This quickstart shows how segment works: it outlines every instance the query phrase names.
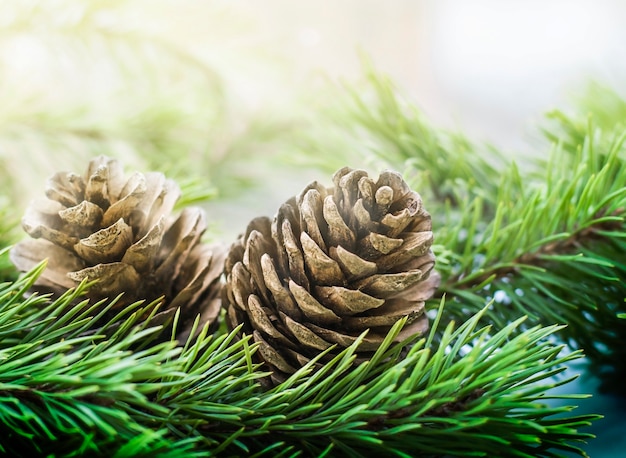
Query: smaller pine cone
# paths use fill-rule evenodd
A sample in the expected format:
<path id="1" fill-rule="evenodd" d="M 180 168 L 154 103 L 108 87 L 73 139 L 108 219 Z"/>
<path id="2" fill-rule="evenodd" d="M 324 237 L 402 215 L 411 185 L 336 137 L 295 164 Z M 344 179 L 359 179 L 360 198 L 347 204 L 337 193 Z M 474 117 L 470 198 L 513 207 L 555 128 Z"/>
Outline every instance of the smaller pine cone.
<path id="1" fill-rule="evenodd" d="M 225 262 L 226 283 L 223 289 L 223 303 L 227 308 L 228 324 L 231 329 L 243 323 L 242 332 L 251 335 L 259 347 L 258 356 L 272 372 L 272 383 L 279 383 L 322 351 L 336 344 L 329 357 L 350 346 L 365 329 L 370 330 L 359 348 L 359 357 L 372 356 L 393 325 L 401 318 L 408 317 L 407 323 L 399 338 L 426 333 L 428 325 L 423 306 L 438 286 L 440 277 L 433 269 L 435 260 L 431 247 L 433 240 L 430 214 L 423 208 L 421 197 L 409 187 L 398 173 L 386 171 L 375 182 L 365 171 L 343 168 L 333 176 L 334 187 L 326 188 L 315 182 L 306 187 L 301 194 L 282 205 L 273 221 L 265 217 L 256 218 L 248 226 L 245 234 L 233 244 Z"/>
<path id="2" fill-rule="evenodd" d="M 32 238 L 19 243 L 11 250 L 11 259 L 18 269 L 26 272 L 43 259 L 48 258 L 47 267 L 37 281 L 38 288 L 58 296 L 85 279 L 98 281 L 86 292 L 91 300 L 113 298 L 124 293 L 113 309 L 114 314 L 123 306 L 142 299 L 149 301 L 164 297 L 164 303 L 154 322 L 163 322 L 181 307 L 180 322 L 184 330 L 201 313 L 201 323 L 216 323 L 221 306 L 220 293 L 220 279 L 225 251 L 222 247 L 204 245 L 200 239 L 206 228 L 204 212 L 197 208 L 187 208 L 174 220 L 170 214 L 180 193 L 176 184 L 159 173 L 135 173 L 126 179 L 120 162 L 103 156 L 91 160 L 84 176 L 60 171 L 48 181 L 46 189 L 47 200 L 37 201 L 31 205 L 22 221 L 23 228 Z"/>

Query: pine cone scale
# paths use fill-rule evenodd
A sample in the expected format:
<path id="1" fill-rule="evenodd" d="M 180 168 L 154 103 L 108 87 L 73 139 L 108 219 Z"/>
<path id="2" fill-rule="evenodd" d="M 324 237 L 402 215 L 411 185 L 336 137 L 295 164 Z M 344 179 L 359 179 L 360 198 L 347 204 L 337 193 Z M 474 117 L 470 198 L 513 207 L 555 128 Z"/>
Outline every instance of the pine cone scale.
<path id="1" fill-rule="evenodd" d="M 321 304 L 316 298 L 307 291 L 307 289 L 297 284 L 292 280 L 290 280 L 289 289 L 300 309 L 308 319 L 315 323 L 326 324 L 341 323 L 341 318 L 330 309 Z"/>
<path id="2" fill-rule="evenodd" d="M 358 282 L 355 282 L 355 286 L 367 294 L 384 299 L 390 298 L 397 294 L 402 292 L 421 281 L 425 273 L 418 269 L 414 269 L 400 273 L 382 274 L 373 275 Z"/>
<path id="3" fill-rule="evenodd" d="M 432 231 L 428 230 L 423 232 L 413 233 L 407 235 L 402 245 L 395 251 L 379 258 L 377 262 L 380 267 L 385 270 L 390 270 L 397 266 L 402 266 L 409 262 L 420 258 L 426 256 L 434 261 L 434 255 L 429 251 L 434 239 Z"/>
<path id="4" fill-rule="evenodd" d="M 283 315 L 282 320 L 293 335 L 303 346 L 320 351 L 324 351 L 333 345 L 320 337 L 304 325 L 297 322 L 285 315 Z"/>
<path id="5" fill-rule="evenodd" d="M 91 264 L 96 264 L 110 262 L 120 258 L 131 245 L 133 236 L 131 227 L 120 218 L 117 222 L 94 233 L 88 237 L 80 240 L 75 244 L 73 248 L 77 255 Z"/>
<path id="6" fill-rule="evenodd" d="M 281 312 L 283 312 L 289 316 L 293 316 L 298 319 L 302 316 L 301 312 L 289 291 L 282 283 L 279 278 L 275 267 L 271 257 L 267 254 L 263 254 L 261 258 L 261 267 L 262 269 L 264 282 L 274 299 L 277 305 L 277 309 Z"/>
<path id="7" fill-rule="evenodd" d="M 95 227 L 102 221 L 103 212 L 97 205 L 84 201 L 75 206 L 63 209 L 58 211 L 58 215 L 65 224 L 69 226 L 73 226 L 78 229 L 80 234 L 86 236 L 90 228 Z"/>
<path id="8" fill-rule="evenodd" d="M 290 346 L 289 340 L 279 331 L 275 327 L 270 319 L 267 315 L 267 311 L 264 310 L 257 296 L 251 295 L 248 299 L 248 305 L 247 309 L 250 313 L 250 318 L 256 329 L 259 329 L 279 343 Z"/>
<path id="9" fill-rule="evenodd" d="M 67 273 L 67 277 L 74 281 L 74 285 L 84 280 L 92 280 L 97 279 L 99 282 L 91 287 L 91 293 L 103 297 L 111 298 L 122 292 L 129 291 L 136 287 L 140 281 L 140 277 L 132 266 L 119 262 L 100 264 L 77 271 Z"/>
<path id="10" fill-rule="evenodd" d="M 146 272 L 152 270 L 154 262 L 158 253 L 164 234 L 164 224 L 162 218 L 156 225 L 151 228 L 149 232 L 138 241 L 127 249 L 122 258 L 122 262 L 133 266 L 137 272 Z"/>
<path id="11" fill-rule="evenodd" d="M 323 339 L 331 342 L 342 348 L 346 348 L 353 344 L 361 336 L 358 334 L 352 335 L 347 333 L 332 329 L 325 328 L 309 323 L 306 325 L 319 336 Z M 385 335 L 375 334 L 371 328 L 369 331 L 361 340 L 361 344 L 359 348 L 362 351 L 375 351 L 380 345 L 384 339 Z"/>
<path id="12" fill-rule="evenodd" d="M 322 304 L 337 312 L 341 315 L 345 315 L 349 316 L 360 313 L 375 308 L 379 307 L 384 303 L 383 299 L 373 297 L 359 290 L 355 290 L 338 286 L 315 286 L 316 296 Z"/>
<path id="13" fill-rule="evenodd" d="M 137 208 L 142 201 L 146 193 L 144 184 L 144 188 L 140 190 L 134 189 L 131 194 L 127 195 L 122 199 L 116 202 L 112 205 L 104 212 L 101 223 L 104 227 L 108 227 L 116 221 L 124 219 L 130 222 L 130 212 L 129 210 Z M 138 227 L 138 224 L 134 225 Z"/>
<path id="14" fill-rule="evenodd" d="M 366 312 L 362 314 L 343 318 L 343 323 L 350 329 L 376 328 L 393 326 L 400 318 L 407 317 L 407 324 L 411 323 L 422 316 L 425 307 L 424 302 L 416 304 L 401 299 L 399 300 L 389 300 L 373 313 Z"/>
<path id="15" fill-rule="evenodd" d="M 80 196 L 84 195 L 85 186 L 81 177 L 77 175 L 60 172 L 52 176 L 47 182 L 46 190 L 45 194 L 50 200 L 55 201 L 66 207 L 74 207 L 81 201 Z"/>
<path id="16" fill-rule="evenodd" d="M 65 249 L 70 250 L 78 243 L 80 239 L 67 234 L 63 231 L 52 228 L 45 225 L 40 225 L 32 221 L 24 220 L 23 223 L 23 227 L 30 236 L 36 238 L 41 238 L 46 240 Z"/>
<path id="17" fill-rule="evenodd" d="M 259 344 L 259 351 L 263 357 L 264 360 L 284 373 L 292 373 L 296 371 L 296 368 L 289 364 L 283 356 L 279 352 L 275 350 L 273 346 L 268 344 L 258 331 L 254 331 L 253 336 L 255 342 Z"/>
<path id="18" fill-rule="evenodd" d="M 302 232 L 301 234 L 307 234 L 321 250 L 326 250 L 326 244 L 322 235 L 320 227 L 320 223 L 324 221 L 323 216 L 323 212 L 320 200 L 321 196 L 320 192 L 316 189 L 311 189 L 305 194 L 299 207 L 306 232 Z"/>
<path id="19" fill-rule="evenodd" d="M 78 271 L 85 267 L 84 261 L 73 255 L 67 255 L 67 251 L 61 247 L 53 244 L 41 239 L 34 240 L 25 240 L 17 244 L 12 248 L 10 253 L 12 262 L 22 271 L 28 271 L 35 267 L 42 259 L 47 259 L 47 267 L 41 274 L 39 278 L 40 283 L 47 288 L 55 290 L 66 290 L 77 284 L 67 276 L 67 272 Z"/>
<path id="20" fill-rule="evenodd" d="M 343 273 L 337 262 L 325 253 L 322 249 L 306 232 L 302 232 L 301 237 L 301 244 L 304 255 L 304 262 L 310 276 L 315 283 L 323 285 L 331 285 L 337 281 L 337 279 L 343 277 Z"/>
<path id="21" fill-rule="evenodd" d="M 304 257 L 297 243 L 289 222 L 286 219 L 283 223 L 283 241 L 285 250 L 287 255 L 289 271 L 289 276 L 295 280 L 299 284 L 306 288 L 309 288 L 309 281 L 305 272 Z"/>
<path id="22" fill-rule="evenodd" d="M 110 204 L 110 200 L 108 196 L 108 188 L 107 184 L 108 180 L 108 168 L 101 164 L 89 177 L 85 189 L 84 196 L 85 200 L 95 203 L 104 209 L 108 208 Z"/>
<path id="23" fill-rule="evenodd" d="M 331 247 L 330 252 L 331 257 L 337 261 L 341 268 L 345 273 L 348 281 L 354 281 L 367 276 L 375 274 L 378 269 L 376 262 L 368 261 L 338 245 L 337 247 Z"/>
<path id="24" fill-rule="evenodd" d="M 341 246 L 348 250 L 353 250 L 355 243 L 355 236 L 346 223 L 340 213 L 334 201 L 331 196 L 325 196 L 323 209 L 325 222 L 328 224 L 328 233 L 329 243 L 331 247 L 337 247 Z"/>
<path id="25" fill-rule="evenodd" d="M 396 250 L 402 246 L 404 242 L 402 239 L 391 238 L 381 234 L 375 233 L 371 233 L 359 241 L 359 249 L 363 256 L 368 257 L 370 260 L 378 258 L 382 254 L 388 254 Z"/>

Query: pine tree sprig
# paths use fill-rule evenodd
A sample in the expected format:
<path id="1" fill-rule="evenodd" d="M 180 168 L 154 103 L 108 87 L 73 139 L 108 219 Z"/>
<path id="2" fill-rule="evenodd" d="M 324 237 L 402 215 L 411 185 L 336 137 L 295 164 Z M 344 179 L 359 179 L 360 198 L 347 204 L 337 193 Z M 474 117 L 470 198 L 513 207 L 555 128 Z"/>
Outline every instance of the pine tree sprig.
<path id="1" fill-rule="evenodd" d="M 592 436 L 579 430 L 597 418 L 593 415 L 571 416 L 570 407 L 547 404 L 552 389 L 570 380 L 556 378 L 568 363 L 581 357 L 579 353 L 562 354 L 562 348 L 548 339 L 559 327 L 534 327 L 519 333 L 520 319 L 496 333 L 478 325 L 487 308 L 457 328 L 451 322 L 442 333 L 433 328 L 428 339 L 414 337 L 399 344 L 392 343 L 404 323 L 397 323 L 373 357 L 354 366 L 358 341 L 318 369 L 316 359 L 272 390 L 261 389 L 260 381 L 266 374 L 251 364 L 251 353 L 257 350 L 246 338 L 235 340 L 236 332 L 209 337 L 205 326 L 195 339 L 179 343 L 172 339 L 162 340 L 163 326 L 148 327 L 143 319 L 158 304 L 134 305 L 111 335 L 84 332 L 85 316 L 95 310 L 91 304 L 78 300 L 87 283 L 55 301 L 37 295 L 23 296 L 45 264 L 16 282 L 0 285 L 0 427 L 4 432 L 0 445 L 5 452 L 31 450 L 33 454 L 56 452 L 61 456 L 120 456 L 130 450 L 143 455 L 166 456 L 179 446 L 191 454 L 218 453 L 272 456 L 280 449 L 287 455 L 368 456 L 374 451 L 395 456 L 426 456 L 434 454 L 501 456 L 556 456 L 561 449 L 584 455 L 576 444 Z M 38 330 L 32 339 L 27 338 L 29 330 Z M 472 450 L 463 438 L 471 439 Z"/>
<path id="2" fill-rule="evenodd" d="M 536 323 L 565 323 L 569 325 L 561 334 L 575 347 L 582 347 L 595 364 L 612 366 L 618 375 L 624 370 L 621 338 L 626 332 L 623 323 L 614 318 L 624 309 L 624 291 L 621 285 L 626 275 L 626 266 L 619 262 L 620 254 L 626 252 L 623 237 L 626 190 L 621 184 L 626 176 L 626 166 L 620 154 L 624 136 L 615 139 L 601 155 L 596 150 L 600 144 L 589 139 L 576 154 L 558 149 L 553 152 L 543 182 L 531 181 L 531 187 L 512 195 L 505 189 L 496 196 L 496 216 L 490 221 L 481 214 L 481 200 L 469 201 L 458 225 L 446 226 L 436 234 L 438 243 L 446 247 L 445 257 L 449 258 L 448 263 L 441 266 L 444 279 L 441 291 L 462 298 L 456 313 L 452 306 L 447 310 L 460 316 L 480 308 L 484 298 L 496 298 L 496 303 L 489 315 L 489 321 L 502 326 L 517 314 L 526 314 Z"/>
<path id="3" fill-rule="evenodd" d="M 483 321 L 500 328 L 523 314 L 531 319 L 519 329 L 538 324 L 564 323 L 569 325 L 559 333 L 573 348 L 583 348 L 591 361 L 619 375 L 625 371 L 622 341 L 626 330 L 617 315 L 624 312 L 626 292 L 621 286 L 626 274 L 620 259 L 626 253 L 623 246 L 626 168 L 623 132 L 605 122 L 600 130 L 587 119 L 582 122 L 559 113 L 562 130 L 551 130 L 552 140 L 558 141 L 544 159 L 515 163 L 502 160 L 505 154 L 485 155 L 483 147 L 466 141 L 463 147 L 446 141 L 451 135 L 425 124 L 418 109 L 395 91 L 392 82 L 370 69 L 368 73 L 370 93 L 348 88 L 348 107 L 357 106 L 345 120 L 361 143 L 370 145 L 365 157 L 374 156 L 394 169 L 413 169 L 412 176 L 418 177 L 413 188 L 423 193 L 433 220 L 437 268 L 443 278 L 437 296 L 448 295 L 447 316 L 462 320 L 482 309 L 486 300 L 496 299 Z M 436 297 L 429 305 L 436 308 Z"/>
<path id="4" fill-rule="evenodd" d="M 83 456 L 91 453 L 110 456 L 121 447 L 127 446 L 146 453 L 153 452 L 157 455 L 172 446 L 171 442 L 162 438 L 163 433 L 138 423 L 122 409 L 113 406 L 117 403 L 138 403 L 148 409 L 150 405 L 142 391 L 150 390 L 150 383 L 136 384 L 162 375 L 162 371 L 173 369 L 162 361 L 179 352 L 171 342 L 155 345 L 148 351 L 131 352 L 132 344 L 153 334 L 159 329 L 143 330 L 139 327 L 131 329 L 118 343 L 113 339 L 106 341 L 103 336 L 81 332 L 87 320 L 79 318 L 94 308 L 86 302 L 75 303 L 86 284 L 51 303 L 45 296 L 31 295 L 24 299 L 23 294 L 46 265 L 42 264 L 33 271 L 14 283 L 4 284 L 0 287 L 0 366 L 0 428 L 3 432 L 0 447 L 3 453 L 21 457 L 23 453 L 40 454 L 54 453 L 60 456 Z M 77 313 L 79 319 L 64 319 L 65 313 Z M 141 315 L 135 314 L 128 319 L 128 323 L 137 322 Z M 141 447 L 135 440 L 138 435 L 146 440 Z M 181 446 L 187 448 L 189 441 L 182 441 Z"/>

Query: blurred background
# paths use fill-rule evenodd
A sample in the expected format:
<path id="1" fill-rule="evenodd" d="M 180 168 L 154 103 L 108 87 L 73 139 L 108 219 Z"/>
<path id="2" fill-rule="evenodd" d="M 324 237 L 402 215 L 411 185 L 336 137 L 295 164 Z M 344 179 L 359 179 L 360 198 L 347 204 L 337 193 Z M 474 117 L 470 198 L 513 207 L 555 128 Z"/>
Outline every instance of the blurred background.
<path id="1" fill-rule="evenodd" d="M 0 0 L 0 202 L 11 203 L 0 211 L 21 210 L 31 199 L 42 195 L 46 177 L 59 170 L 83 171 L 85 159 L 100 153 L 122 158 L 129 169 L 158 169 L 180 182 L 187 202 L 201 202 L 209 211 L 213 235 L 230 243 L 254 216 L 273 214 L 280 204 L 315 178 L 328 183 L 331 176 L 321 175 L 319 149 L 350 148 L 350 142 L 330 129 L 334 107 L 343 87 L 360 88 L 365 60 L 389 77 L 402 93 L 415 103 L 433 125 L 460 131 L 474 141 L 488 143 L 514 157 L 547 152 L 539 127 L 546 111 L 574 103 L 590 80 L 621 89 L 626 75 L 626 2 L 619 0 L 532 0 L 503 2 L 496 0 L 341 0 L 263 0 Z M 590 444 L 590 456 L 617 457 L 625 450 L 623 408 L 599 394 L 594 401 L 608 417 L 600 427 L 604 438 Z M 580 386 L 567 385 L 570 391 L 594 391 L 594 378 L 584 377 Z M 3 223 L 19 220 L 20 214 L 2 214 Z"/>
<path id="2" fill-rule="evenodd" d="M 384 3 L 373 0 L 345 0 L 341 2 L 305 1 L 292 2 L 286 0 L 264 2 L 242 1 L 230 2 L 253 14 L 269 48 L 282 52 L 299 83 L 318 71 L 336 78 L 356 79 L 361 72 L 357 48 L 371 57 L 378 68 L 386 73 L 415 100 L 435 124 L 458 127 L 474 137 L 481 137 L 503 147 L 525 148 L 525 134 L 532 131 L 532 123 L 547 110 L 562 105 L 591 78 L 609 83 L 620 82 L 626 68 L 625 29 L 626 3 L 619 0 L 536 0 L 503 2 L 496 0 L 396 0 Z"/>
<path id="3" fill-rule="evenodd" d="M 240 199 L 222 206 L 222 198 L 208 203 L 217 206 L 216 226 L 228 232 L 240 230 L 250 218 L 251 208 L 272 214 L 286 195 L 295 194 L 314 173 L 304 169 L 306 151 L 298 137 L 305 137 L 317 114 L 334 101 L 337 85 L 355 86 L 362 76 L 364 56 L 406 94 L 434 125 L 459 130 L 473 140 L 490 143 L 512 155 L 536 153 L 537 126 L 547 110 L 569 104 L 591 78 L 619 88 L 626 66 L 626 3 L 618 0 L 535 0 L 503 2 L 495 0 L 396 0 L 384 3 L 372 0 L 315 1 L 191 0 L 2 0 L 0 10 L 0 157 L 5 191 L 24 203 L 42 191 L 43 179 L 59 168 L 76 168 L 95 152 L 124 157 L 129 167 L 155 167 L 188 181 L 205 181 L 217 196 Z M 245 195 L 252 186 L 264 186 L 265 199 L 259 204 L 259 188 Z M 299 168 L 285 168 L 296 157 Z"/>

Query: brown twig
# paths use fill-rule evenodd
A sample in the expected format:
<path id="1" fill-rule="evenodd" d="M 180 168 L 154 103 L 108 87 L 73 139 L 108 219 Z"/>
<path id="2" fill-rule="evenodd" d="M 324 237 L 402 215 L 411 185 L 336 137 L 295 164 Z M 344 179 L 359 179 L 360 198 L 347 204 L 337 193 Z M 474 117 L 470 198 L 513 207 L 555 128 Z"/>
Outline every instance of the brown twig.
<path id="1" fill-rule="evenodd" d="M 457 412 L 461 412 L 467 409 L 467 405 L 471 402 L 483 396 L 485 392 L 482 388 L 477 388 L 461 399 L 454 401 L 445 403 L 430 410 L 422 415 L 424 417 L 448 417 Z M 389 421 L 405 418 L 412 414 L 415 409 L 410 407 L 404 407 L 390 412 L 386 414 L 375 417 L 369 420 L 365 429 L 377 431 L 384 429 L 388 426 Z"/>
<path id="2" fill-rule="evenodd" d="M 541 257 L 560 254 L 570 254 L 579 250 L 587 243 L 604 239 L 605 237 L 599 232 L 610 231 L 615 231 L 623 229 L 624 221 L 605 221 L 573 232 L 570 236 L 565 239 L 549 243 L 540 247 L 536 250 L 530 253 L 525 253 L 517 257 L 507 266 L 493 268 L 481 275 L 474 278 L 472 282 L 461 283 L 464 273 L 459 274 L 449 278 L 444 285 L 454 285 L 454 289 L 472 289 L 474 286 L 479 285 L 494 275 L 498 278 L 503 278 L 509 275 L 517 273 L 520 267 L 527 266 L 542 266 L 547 262 Z M 626 213 L 626 209 L 620 208 L 611 213 L 611 216 L 622 216 Z M 605 216 L 605 211 L 596 212 L 595 218 L 600 218 Z M 438 296 L 439 298 L 447 288 L 441 287 Z"/>

